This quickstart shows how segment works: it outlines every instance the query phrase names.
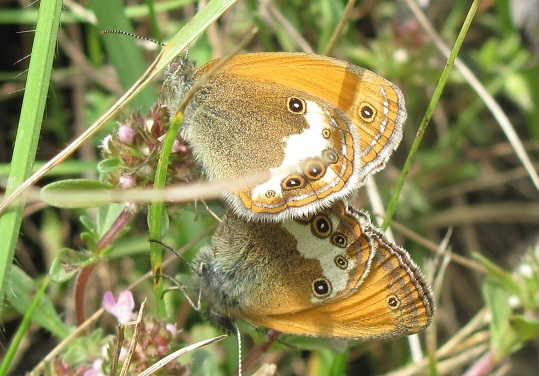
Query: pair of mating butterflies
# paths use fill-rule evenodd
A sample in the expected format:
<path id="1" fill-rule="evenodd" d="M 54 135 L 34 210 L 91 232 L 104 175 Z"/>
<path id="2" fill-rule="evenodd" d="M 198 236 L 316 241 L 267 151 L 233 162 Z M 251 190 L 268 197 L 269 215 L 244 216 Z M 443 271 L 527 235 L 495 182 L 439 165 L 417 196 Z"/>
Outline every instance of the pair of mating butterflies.
<path id="1" fill-rule="evenodd" d="M 224 196 L 231 208 L 213 237 L 211 247 L 201 250 L 197 262 L 201 292 L 209 307 L 207 313 L 213 322 L 227 328 L 237 319 L 286 333 L 311 336 L 348 338 L 378 338 L 417 333 L 430 323 L 434 308 L 432 294 L 419 270 L 404 250 L 390 241 L 374 226 L 366 213 L 346 206 L 343 200 L 365 183 L 365 179 L 383 168 L 402 137 L 402 126 L 406 117 L 403 95 L 396 86 L 370 71 L 332 58 L 302 53 L 259 53 L 235 56 L 224 62 L 217 60 L 197 69 L 189 61 L 181 60 L 170 67 L 163 94 L 173 115 L 189 89 L 196 87 L 184 111 L 182 135 L 190 144 L 195 156 L 210 179 L 222 181 L 240 180 L 253 174 L 260 179 Z"/>

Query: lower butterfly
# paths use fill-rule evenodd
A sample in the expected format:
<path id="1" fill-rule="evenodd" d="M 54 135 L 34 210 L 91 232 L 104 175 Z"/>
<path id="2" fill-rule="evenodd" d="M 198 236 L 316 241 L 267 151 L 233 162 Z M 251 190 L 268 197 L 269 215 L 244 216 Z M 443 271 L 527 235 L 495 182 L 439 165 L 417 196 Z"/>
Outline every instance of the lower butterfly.
<path id="1" fill-rule="evenodd" d="M 206 312 L 210 320 L 227 330 L 232 331 L 236 320 L 244 320 L 254 325 L 296 335 L 353 339 L 382 338 L 409 335 L 420 331 L 430 324 L 434 310 L 434 302 L 430 288 L 419 270 L 406 251 L 387 239 L 371 222 L 368 214 L 345 206 L 342 202 L 337 202 L 333 207 L 297 220 L 266 224 L 247 222 L 230 213 L 226 216 L 212 239 L 212 246 L 202 249 L 195 263 L 199 274 L 200 291 L 207 306 Z"/>

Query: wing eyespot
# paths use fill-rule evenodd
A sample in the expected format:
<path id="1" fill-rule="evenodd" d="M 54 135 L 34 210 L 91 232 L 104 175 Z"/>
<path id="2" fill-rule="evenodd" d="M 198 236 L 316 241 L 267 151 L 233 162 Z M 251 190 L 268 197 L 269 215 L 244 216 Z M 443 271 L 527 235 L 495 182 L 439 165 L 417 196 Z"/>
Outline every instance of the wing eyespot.
<path id="1" fill-rule="evenodd" d="M 328 237 L 332 234 L 333 230 L 332 222 L 328 216 L 324 214 L 320 214 L 313 217 L 311 224 L 311 231 L 316 237 L 324 239 Z"/>
<path id="2" fill-rule="evenodd" d="M 317 180 L 321 178 L 325 174 L 326 170 L 326 166 L 324 165 L 323 161 L 316 158 L 303 162 L 302 169 L 303 173 L 307 179 L 312 180 Z"/>
<path id="3" fill-rule="evenodd" d="M 334 261 L 336 265 L 339 269 L 346 270 L 348 266 L 348 262 L 347 258 L 341 255 L 337 255 L 336 257 L 335 255 Z"/>
<path id="4" fill-rule="evenodd" d="M 332 234 L 331 239 L 330 239 L 332 244 L 340 248 L 346 248 L 348 245 L 349 244 L 348 239 L 345 235 L 339 232 L 334 232 L 336 233 Z"/>
<path id="5" fill-rule="evenodd" d="M 287 107 L 288 111 L 294 114 L 297 114 L 302 115 L 306 113 L 306 102 L 302 99 L 295 97 L 290 97 L 288 98 L 287 99 Z"/>
<path id="6" fill-rule="evenodd" d="M 307 184 L 307 181 L 304 176 L 297 174 L 289 176 L 287 178 L 282 181 L 281 186 L 284 191 L 289 191 L 291 190 L 304 188 Z"/>
<path id="7" fill-rule="evenodd" d="M 314 295 L 318 298 L 323 298 L 328 296 L 331 292 L 331 285 L 330 281 L 325 278 L 319 278 L 312 283 L 312 287 Z"/>
<path id="8" fill-rule="evenodd" d="M 274 190 L 269 190 L 265 192 L 265 196 L 268 198 L 271 198 L 275 197 L 276 194 Z"/>
<path id="9" fill-rule="evenodd" d="M 325 162 L 329 164 L 333 164 L 337 162 L 338 160 L 338 155 L 334 150 L 330 149 L 324 149 L 322 153 L 322 158 Z"/>
<path id="10" fill-rule="evenodd" d="M 377 113 L 376 109 L 374 107 L 367 103 L 363 103 L 359 105 L 358 114 L 362 120 L 368 123 L 370 123 L 374 121 L 376 117 Z"/>
<path id="11" fill-rule="evenodd" d="M 395 295 L 390 295 L 387 300 L 388 305 L 392 310 L 396 310 L 400 307 L 401 303 L 400 299 Z"/>

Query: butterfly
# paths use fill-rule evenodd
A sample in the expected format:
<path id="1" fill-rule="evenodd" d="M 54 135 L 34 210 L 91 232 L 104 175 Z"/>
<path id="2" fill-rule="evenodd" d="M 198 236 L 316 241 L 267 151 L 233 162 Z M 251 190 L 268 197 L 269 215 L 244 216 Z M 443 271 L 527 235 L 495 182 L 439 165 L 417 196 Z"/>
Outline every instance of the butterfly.
<path id="1" fill-rule="evenodd" d="M 402 93 L 395 85 L 369 70 L 333 58 L 305 53 L 254 53 L 234 56 L 225 61 L 215 60 L 197 69 L 193 63 L 181 58 L 169 68 L 163 89 L 163 95 L 173 116 L 179 111 L 180 103 L 190 89 L 194 92 L 183 112 L 181 135 L 190 145 L 196 158 L 210 180 L 234 181 L 253 174 L 264 176 L 256 183 L 245 183 L 242 187 L 228 192 L 224 197 L 236 215 L 247 220 L 278 222 L 311 214 L 328 207 L 337 200 L 347 197 L 364 184 L 365 179 L 384 168 L 390 156 L 401 141 L 406 112 Z"/>
<path id="2" fill-rule="evenodd" d="M 405 250 L 388 240 L 384 234 L 372 224 L 369 215 L 363 211 L 357 211 L 338 200 L 334 206 L 296 220 L 288 220 L 281 223 L 266 223 L 248 222 L 232 213 L 227 214 L 212 238 L 212 245 L 200 251 L 195 261 L 201 295 L 206 304 L 206 314 L 211 322 L 230 332 L 236 320 L 244 320 L 253 325 L 295 335 L 351 339 L 369 339 L 408 335 L 419 332 L 430 324 L 435 307 L 431 289 L 419 269 Z"/>

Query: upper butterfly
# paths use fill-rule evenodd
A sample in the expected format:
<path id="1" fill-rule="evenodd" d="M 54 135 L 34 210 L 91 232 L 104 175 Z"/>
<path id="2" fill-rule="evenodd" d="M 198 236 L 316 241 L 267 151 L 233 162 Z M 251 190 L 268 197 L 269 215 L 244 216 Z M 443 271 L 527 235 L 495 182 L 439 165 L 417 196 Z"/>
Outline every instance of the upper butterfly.
<path id="1" fill-rule="evenodd" d="M 395 85 L 370 71 L 333 58 L 303 53 L 256 53 L 235 56 L 226 61 L 197 85 L 197 81 L 220 61 L 215 60 L 196 70 L 190 61 L 180 60 L 170 66 L 163 93 L 173 114 L 177 112 L 181 101 L 189 89 L 195 86 L 195 92 L 185 108 L 181 135 L 189 142 L 196 157 L 210 179 L 224 181 L 238 179 L 258 173 L 265 177 L 262 182 L 245 186 L 224 196 L 236 214 L 247 220 L 281 221 L 314 213 L 349 195 L 364 184 L 365 179 L 383 168 L 401 140 L 406 113 L 403 95 Z"/>

